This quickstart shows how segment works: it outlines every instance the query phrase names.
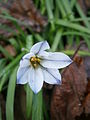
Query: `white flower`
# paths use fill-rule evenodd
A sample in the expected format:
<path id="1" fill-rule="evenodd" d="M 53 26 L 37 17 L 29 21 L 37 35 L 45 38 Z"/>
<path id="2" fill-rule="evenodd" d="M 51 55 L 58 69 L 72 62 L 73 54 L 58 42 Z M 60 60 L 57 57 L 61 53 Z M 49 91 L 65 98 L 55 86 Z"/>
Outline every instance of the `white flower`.
<path id="1" fill-rule="evenodd" d="M 44 80 L 46 83 L 53 84 L 61 84 L 61 76 L 58 69 L 65 67 L 72 63 L 72 61 L 68 56 L 63 53 L 59 52 L 53 52 L 55 53 L 50 52 L 46 52 L 45 50 L 50 48 L 48 43 L 46 42 L 48 41 L 42 41 L 44 42 L 40 42 L 32 46 L 31 51 L 30 49 L 30 53 L 27 54 L 23 56 L 23 57 L 20 62 L 20 65 L 17 72 L 17 84 L 24 84 L 28 83 L 31 88 L 32 89 L 34 93 L 38 93 L 41 89 L 43 85 Z"/>

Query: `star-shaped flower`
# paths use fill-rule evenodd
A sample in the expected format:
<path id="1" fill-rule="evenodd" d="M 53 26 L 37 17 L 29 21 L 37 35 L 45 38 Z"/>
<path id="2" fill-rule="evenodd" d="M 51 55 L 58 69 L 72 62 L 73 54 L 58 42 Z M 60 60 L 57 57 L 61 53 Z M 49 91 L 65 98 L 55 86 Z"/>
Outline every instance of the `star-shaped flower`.
<path id="1" fill-rule="evenodd" d="M 46 83 L 53 84 L 61 84 L 61 76 L 58 69 L 63 68 L 67 66 L 72 63 L 72 61 L 68 56 L 63 53 L 59 52 L 53 52 L 55 53 L 44 51 L 50 48 L 48 42 L 46 41 L 42 41 L 44 42 L 40 42 L 32 46 L 31 51 L 30 49 L 30 53 L 28 53 L 25 55 L 23 57 L 20 62 L 20 65 L 17 72 L 17 84 L 24 84 L 28 83 L 30 87 L 33 91 L 34 93 L 38 93 L 41 89 L 43 85 L 44 80 Z"/>

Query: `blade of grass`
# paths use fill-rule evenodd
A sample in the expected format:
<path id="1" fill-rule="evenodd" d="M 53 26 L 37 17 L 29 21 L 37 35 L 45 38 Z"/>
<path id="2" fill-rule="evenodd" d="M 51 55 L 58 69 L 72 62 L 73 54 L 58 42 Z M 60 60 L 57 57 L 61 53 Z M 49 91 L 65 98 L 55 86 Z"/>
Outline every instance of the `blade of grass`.
<path id="1" fill-rule="evenodd" d="M 21 58 L 25 53 L 26 52 L 23 52 L 15 58 L 14 61 L 13 61 L 2 70 L 0 74 L 0 78 L 4 73 L 8 72 L 8 70 L 10 70 L 13 66 L 17 64 Z"/>
<path id="2" fill-rule="evenodd" d="M 79 14 L 83 20 L 84 24 L 85 22 L 86 27 L 90 28 L 90 25 L 87 19 L 87 18 L 81 9 L 78 3 L 76 3 L 76 7 L 78 11 Z"/>
<path id="3" fill-rule="evenodd" d="M 7 58 L 10 60 L 13 60 L 14 59 L 13 56 L 10 55 L 7 50 L 5 50 L 0 44 L 0 50 L 5 56 Z"/>
<path id="4" fill-rule="evenodd" d="M 33 36 L 32 35 L 28 35 L 26 38 L 26 48 L 30 50 L 33 44 Z"/>
<path id="5" fill-rule="evenodd" d="M 60 0 L 56 0 L 56 4 L 59 9 L 60 13 L 61 13 L 63 18 L 66 16 L 66 13 L 64 9 L 61 1 Z"/>
<path id="6" fill-rule="evenodd" d="M 84 51 L 78 51 L 78 54 L 82 56 L 90 56 L 90 52 Z M 75 50 L 64 50 L 66 51 L 61 51 L 64 53 L 68 55 L 73 55 L 75 52 Z"/>
<path id="7" fill-rule="evenodd" d="M 72 10 L 75 5 L 77 1 L 78 0 L 71 0 L 71 8 Z"/>
<path id="8" fill-rule="evenodd" d="M 82 18 L 75 18 L 70 21 L 72 22 L 79 22 L 84 21 L 84 19 Z M 85 19 L 86 20 L 89 22 L 90 21 L 90 17 L 86 17 Z"/>
<path id="9" fill-rule="evenodd" d="M 6 64 L 6 59 L 2 58 L 1 60 L 0 58 L 0 73 L 2 70 L 2 68 L 3 70 Z"/>
<path id="10" fill-rule="evenodd" d="M 90 38 L 90 35 L 77 31 L 68 31 L 70 30 L 67 31 L 62 33 L 63 36 L 72 35 L 82 36 L 83 37 L 84 36 L 88 38 Z"/>
<path id="11" fill-rule="evenodd" d="M 83 32 L 89 34 L 90 34 L 90 30 L 87 28 L 78 24 L 67 21 L 63 20 L 57 20 L 54 22 L 58 25 L 65 27 L 70 28 L 74 30 L 79 30 L 77 31 Z"/>
<path id="12" fill-rule="evenodd" d="M 46 0 L 46 6 L 48 14 L 49 19 L 52 20 L 54 18 L 52 10 L 52 7 L 50 3 L 50 0 Z"/>
<path id="13" fill-rule="evenodd" d="M 61 0 L 65 9 L 67 14 L 69 15 L 70 14 L 69 18 L 71 19 L 75 18 L 73 16 L 73 13 L 71 9 L 70 2 L 69 0 Z"/>
<path id="14" fill-rule="evenodd" d="M 50 0 L 46 0 L 46 6 L 49 19 L 49 20 L 51 24 L 51 29 L 54 30 L 55 29 L 54 22 L 53 21 L 54 17 L 51 4 L 49 3 L 51 3 Z"/>
<path id="15" fill-rule="evenodd" d="M 4 74 L 0 81 L 0 93 L 2 90 L 4 85 L 8 79 L 9 75 L 10 72 L 8 70 L 8 72 Z"/>
<path id="16" fill-rule="evenodd" d="M 63 30 L 61 29 L 60 28 L 57 32 L 53 42 L 51 48 L 52 51 L 56 51 L 57 48 L 61 40 Z"/>
<path id="17" fill-rule="evenodd" d="M 42 92 L 41 90 L 38 94 L 34 94 L 33 102 L 32 111 L 32 120 L 43 120 L 43 116 L 42 103 L 43 105 L 42 100 Z"/>
<path id="18" fill-rule="evenodd" d="M 29 119 L 31 114 L 32 108 L 33 97 L 33 93 L 29 86 L 27 84 L 26 95 L 26 113 L 27 119 Z"/>
<path id="19" fill-rule="evenodd" d="M 89 49 L 90 51 L 90 41 L 87 37 L 83 36 L 83 37 L 86 42 Z"/>
<path id="20" fill-rule="evenodd" d="M 16 80 L 17 66 L 13 71 L 10 77 L 8 88 L 6 102 L 6 119 L 9 120 L 14 120 L 14 98 L 15 92 Z"/>

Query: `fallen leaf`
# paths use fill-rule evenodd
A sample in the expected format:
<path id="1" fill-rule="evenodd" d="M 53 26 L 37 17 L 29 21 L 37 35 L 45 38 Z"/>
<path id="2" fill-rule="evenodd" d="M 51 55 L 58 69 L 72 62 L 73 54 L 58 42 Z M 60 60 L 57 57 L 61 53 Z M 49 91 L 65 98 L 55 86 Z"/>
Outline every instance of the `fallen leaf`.
<path id="1" fill-rule="evenodd" d="M 78 0 L 78 2 L 80 5 L 80 6 L 85 14 L 87 14 L 88 10 L 89 8 L 90 10 L 90 0 Z"/>
<path id="2" fill-rule="evenodd" d="M 83 61 L 81 57 L 76 57 L 74 61 L 71 65 L 66 68 L 65 69 L 62 74 L 62 85 L 55 86 L 55 87 L 53 91 L 51 103 L 51 120 L 74 120 L 76 116 L 80 116 L 83 111 L 83 107 L 82 103 L 84 99 L 84 96 L 86 91 L 87 81 L 87 77 Z"/>
<path id="3" fill-rule="evenodd" d="M 45 25 L 46 27 L 47 21 L 47 19 L 43 16 L 41 14 L 39 11 L 40 10 L 37 10 L 33 2 L 33 0 L 8 0 L 8 1 L 7 3 L 3 2 L 5 3 L 0 3 L 0 11 L 2 14 L 3 9 L 7 11 L 8 11 L 8 12 L 10 15 L 18 20 L 18 24 L 23 27 L 25 28 L 32 27 L 32 29 L 36 31 L 36 32 L 40 32 Z M 2 18 L 0 18 L 0 23 L 6 25 L 11 27 L 9 28 L 13 29 L 13 26 L 15 31 L 16 31 L 15 27 L 12 23 L 12 22 L 8 20 L 4 20 L 4 22 Z M 4 34 L 7 35 L 4 33 L 7 33 L 3 30 L 0 30 L 0 34 Z M 6 34 L 9 36 L 10 34 L 11 33 Z M 22 23 L 24 24 L 21 24 Z"/>

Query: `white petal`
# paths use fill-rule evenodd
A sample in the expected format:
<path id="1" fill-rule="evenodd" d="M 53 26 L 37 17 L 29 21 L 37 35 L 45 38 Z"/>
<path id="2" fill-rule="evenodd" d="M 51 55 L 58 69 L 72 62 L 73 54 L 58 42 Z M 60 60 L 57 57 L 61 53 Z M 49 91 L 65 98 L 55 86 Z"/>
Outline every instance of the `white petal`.
<path id="1" fill-rule="evenodd" d="M 72 61 L 69 56 L 68 56 L 63 53 L 57 52 L 53 53 L 49 52 L 49 56 L 48 57 L 44 57 L 40 63 L 43 67 L 50 68 L 55 68 L 59 69 L 67 66 L 72 63 Z"/>
<path id="2" fill-rule="evenodd" d="M 26 53 L 28 54 L 24 55 L 22 59 L 29 59 L 33 56 L 35 56 L 32 52 L 30 53 Z"/>
<path id="3" fill-rule="evenodd" d="M 35 94 L 37 94 L 41 89 L 43 85 L 43 76 L 42 69 L 41 68 L 37 68 L 35 69 L 32 67 L 30 71 L 29 77 L 29 81 L 28 81 L 31 89 L 32 89 Z"/>
<path id="4" fill-rule="evenodd" d="M 30 61 L 26 59 L 22 59 L 20 62 L 20 67 L 23 67 L 21 68 L 26 67 L 30 66 Z"/>
<path id="5" fill-rule="evenodd" d="M 42 41 L 44 42 L 39 42 L 32 46 L 32 47 L 30 51 L 31 52 L 33 52 L 35 54 L 39 54 L 39 52 L 43 51 L 50 48 L 48 42 L 46 41 Z"/>
<path id="6" fill-rule="evenodd" d="M 28 76 L 29 72 L 28 74 L 30 68 L 28 67 L 24 67 L 26 68 L 19 67 L 17 73 L 17 84 L 26 84 L 28 80 Z"/>
<path id="7" fill-rule="evenodd" d="M 59 72 L 59 70 L 55 69 L 51 69 L 43 68 L 44 81 L 47 83 L 52 84 L 61 84 L 61 76 Z"/>
<path id="8" fill-rule="evenodd" d="M 42 51 L 38 53 L 40 54 L 36 55 L 40 58 L 48 57 L 49 55 L 49 53 L 45 51 Z"/>
<path id="9" fill-rule="evenodd" d="M 31 65 L 30 62 L 30 58 L 36 55 L 32 54 L 34 53 L 29 53 L 25 55 L 24 55 L 21 60 L 20 63 L 20 67 L 27 67 Z"/>

